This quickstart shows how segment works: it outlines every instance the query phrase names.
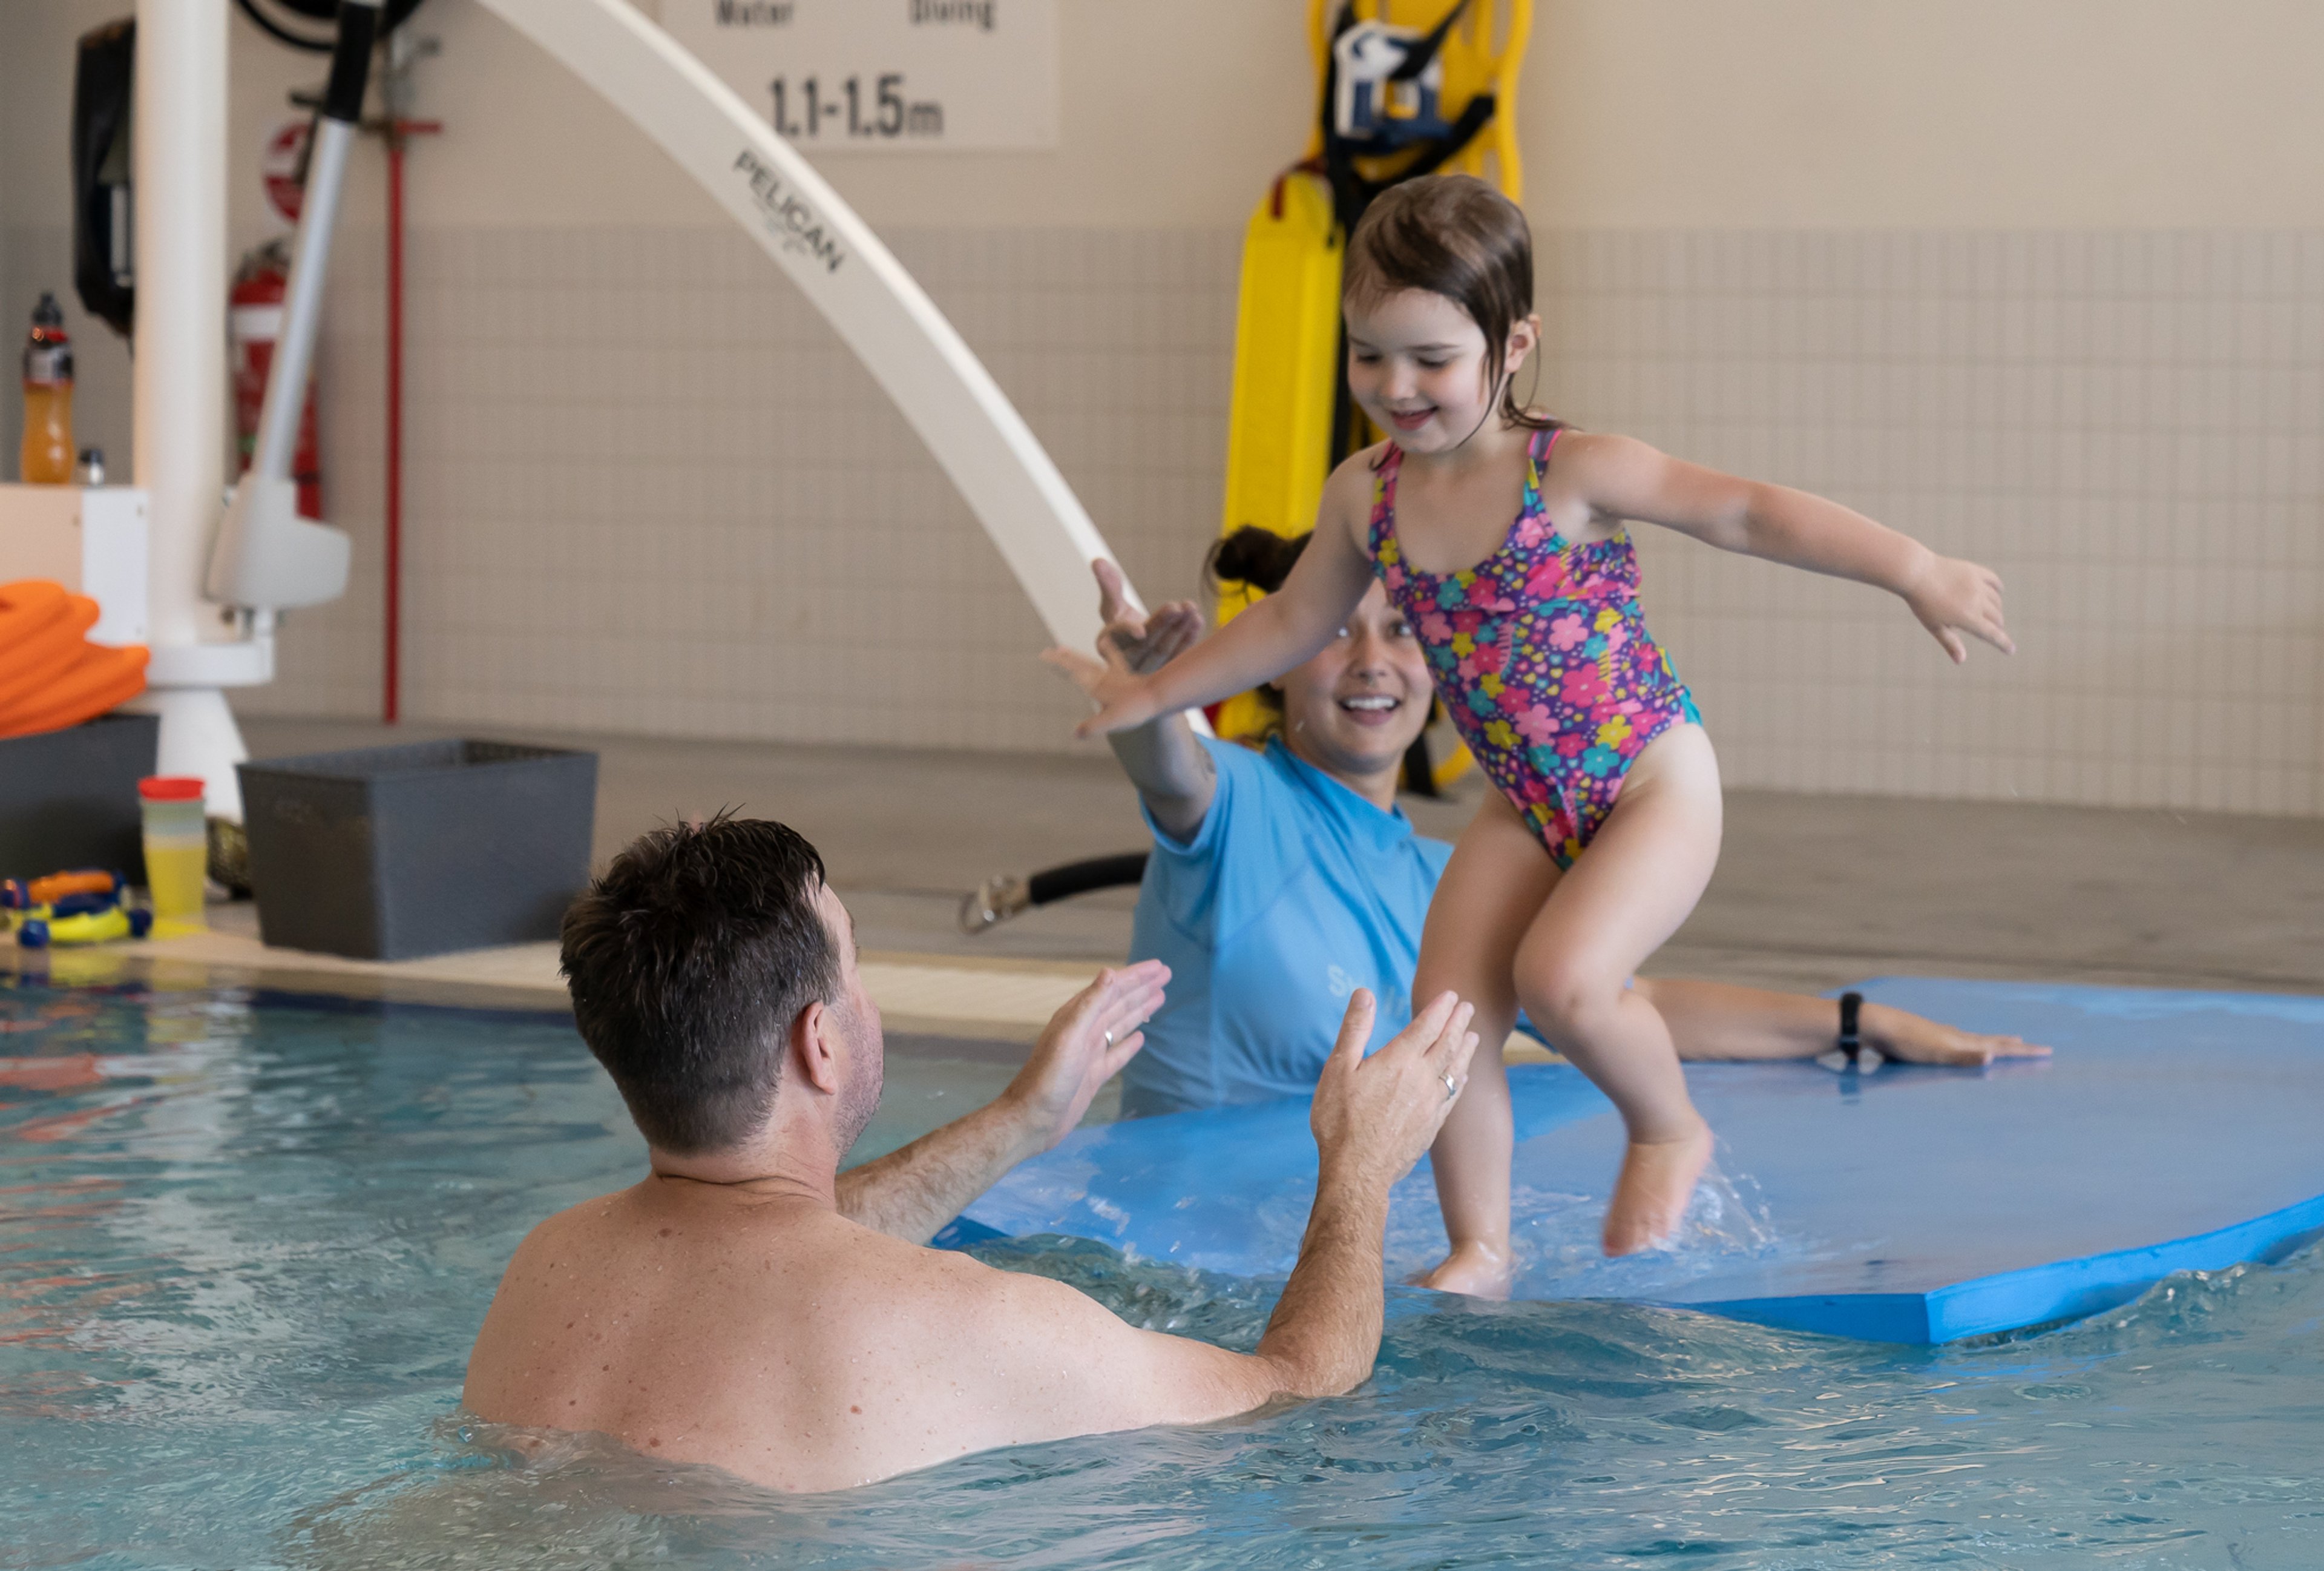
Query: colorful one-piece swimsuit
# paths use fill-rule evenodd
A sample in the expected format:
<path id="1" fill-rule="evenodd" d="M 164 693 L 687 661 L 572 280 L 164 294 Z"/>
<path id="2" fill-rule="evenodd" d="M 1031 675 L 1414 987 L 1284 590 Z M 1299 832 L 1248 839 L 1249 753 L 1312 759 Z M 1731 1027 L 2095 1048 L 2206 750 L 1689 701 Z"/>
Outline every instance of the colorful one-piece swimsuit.
<path id="1" fill-rule="evenodd" d="M 1375 571 L 1422 642 L 1438 693 L 1480 766 L 1519 810 L 1561 867 L 1570 867 L 1610 813 L 1630 763 L 1649 743 L 1676 723 L 1701 723 L 1692 697 L 1646 630 L 1637 598 L 1639 564 L 1627 531 L 1579 547 L 1568 542 L 1544 516 L 1539 480 L 1558 432 L 1552 429 L 1530 442 L 1523 506 L 1499 549 L 1474 568 L 1446 575 L 1430 574 L 1406 563 L 1395 525 L 1395 492 L 1403 453 L 1391 442 L 1379 466 L 1369 540 Z"/>

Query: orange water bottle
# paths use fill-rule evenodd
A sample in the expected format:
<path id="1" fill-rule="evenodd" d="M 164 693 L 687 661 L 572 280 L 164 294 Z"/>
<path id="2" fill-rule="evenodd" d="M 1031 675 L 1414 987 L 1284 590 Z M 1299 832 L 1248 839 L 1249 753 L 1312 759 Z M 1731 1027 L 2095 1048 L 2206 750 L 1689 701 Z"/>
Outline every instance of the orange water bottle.
<path id="1" fill-rule="evenodd" d="M 23 356 L 23 430 L 20 459 L 20 479 L 26 484 L 67 484 L 72 480 L 74 449 L 71 425 L 73 358 L 60 305 L 51 292 L 44 292 L 33 312 L 31 329 Z"/>

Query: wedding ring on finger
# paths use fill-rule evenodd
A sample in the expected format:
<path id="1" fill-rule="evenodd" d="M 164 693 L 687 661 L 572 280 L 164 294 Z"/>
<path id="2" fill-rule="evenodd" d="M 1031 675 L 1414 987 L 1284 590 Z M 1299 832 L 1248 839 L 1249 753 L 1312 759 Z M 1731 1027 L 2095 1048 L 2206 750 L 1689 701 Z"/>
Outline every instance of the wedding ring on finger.
<path id="1" fill-rule="evenodd" d="M 1459 1089 L 1459 1084 L 1455 1077 L 1448 1073 L 1441 1077 L 1446 1089 L 1448 1100 L 1452 1100 L 1457 1096 Z"/>
<path id="2" fill-rule="evenodd" d="M 1105 1047 L 1110 1049 L 1114 1044 L 1114 1034 L 1109 1030 L 1103 1033 L 1103 1039 Z"/>

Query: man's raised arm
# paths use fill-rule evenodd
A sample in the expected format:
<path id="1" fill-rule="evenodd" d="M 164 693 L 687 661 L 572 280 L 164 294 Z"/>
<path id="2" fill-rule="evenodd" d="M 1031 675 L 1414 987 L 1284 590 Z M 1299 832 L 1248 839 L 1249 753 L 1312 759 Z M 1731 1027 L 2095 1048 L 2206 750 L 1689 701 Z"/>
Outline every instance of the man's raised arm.
<path id="1" fill-rule="evenodd" d="M 1343 1392 L 1369 1377 L 1377 1356 L 1384 1311 L 1384 1234 L 1389 1191 L 1432 1143 L 1458 1095 L 1479 1039 L 1468 1029 L 1474 1009 L 1448 992 L 1440 995 L 1400 1034 L 1369 1060 L 1362 1055 L 1376 1013 L 1372 994 L 1360 989 L 1353 996 L 1335 1047 L 1321 1075 L 1310 1115 L 1319 1151 L 1318 1191 L 1296 1265 L 1255 1354 L 1280 1373 L 1284 1393 L 1312 1397 Z"/>
<path id="2" fill-rule="evenodd" d="M 1159 1007 L 1170 972 L 1160 961 L 1105 970 L 1054 1016 L 1020 1071 L 994 1102 L 837 1178 L 837 1200 L 840 1213 L 865 1227 L 914 1243 L 923 1243 L 1019 1162 L 1053 1147 L 1077 1124 L 1097 1091 L 1144 1045 L 1141 1026 Z"/>
<path id="3" fill-rule="evenodd" d="M 1437 998 L 1378 1054 L 1363 1058 L 1376 1012 L 1370 993 L 1358 990 L 1318 1085 L 1310 1120 L 1319 1146 L 1318 1191 L 1298 1261 L 1255 1354 L 1241 1354 L 1187 1338 L 1133 1328 L 1071 1286 L 1031 1276 L 996 1272 L 994 1302 L 981 1323 L 992 1326 L 1004 1349 L 993 1363 L 1003 1391 L 1021 1394 L 1015 1442 L 1231 1417 L 1280 1397 L 1305 1398 L 1344 1393 L 1369 1377 L 1376 1359 L 1383 1322 L 1383 1246 L 1389 1190 L 1429 1147 L 1465 1079 L 1477 1039 L 1469 1029 L 1472 1009 L 1448 993 Z"/>

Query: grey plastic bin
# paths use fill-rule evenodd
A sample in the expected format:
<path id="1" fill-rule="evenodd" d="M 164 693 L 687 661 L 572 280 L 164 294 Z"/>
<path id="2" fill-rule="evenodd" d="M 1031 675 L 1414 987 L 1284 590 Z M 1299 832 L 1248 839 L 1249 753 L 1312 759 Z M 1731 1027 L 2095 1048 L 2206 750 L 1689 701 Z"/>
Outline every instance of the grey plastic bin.
<path id="1" fill-rule="evenodd" d="M 287 757 L 240 765 L 252 880 L 263 938 L 266 944 L 385 961 L 554 938 L 567 905 L 586 886 L 591 852 L 597 762 L 595 753 L 464 739 Z"/>
<path id="2" fill-rule="evenodd" d="M 155 773 L 159 721 L 152 716 L 111 714 L 62 730 L 0 740 L 0 876 L 29 879 L 68 869 L 90 867 L 123 873 L 132 883 L 143 883 L 139 779 Z"/>

